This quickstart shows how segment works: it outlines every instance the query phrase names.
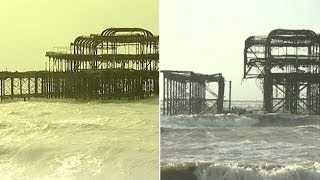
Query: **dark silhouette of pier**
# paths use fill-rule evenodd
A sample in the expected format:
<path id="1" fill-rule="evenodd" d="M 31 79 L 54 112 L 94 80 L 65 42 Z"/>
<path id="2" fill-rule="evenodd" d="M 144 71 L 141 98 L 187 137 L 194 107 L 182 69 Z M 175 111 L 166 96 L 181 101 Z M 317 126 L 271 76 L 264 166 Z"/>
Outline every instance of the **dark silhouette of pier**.
<path id="1" fill-rule="evenodd" d="M 149 31 L 139 28 L 109 28 L 98 34 L 92 34 L 89 36 L 79 36 L 72 42 L 68 48 L 59 48 L 54 51 L 45 53 L 48 58 L 46 65 L 45 70 L 41 71 L 15 72 L 0 71 L 0 99 L 17 98 L 29 99 L 33 97 L 58 98 L 95 99 L 139 99 L 148 97 L 159 94 L 159 74 L 158 70 L 159 56 L 159 36 L 155 36 Z"/>
<path id="2" fill-rule="evenodd" d="M 265 111 L 269 113 L 282 111 L 283 112 L 289 112 L 295 114 L 305 113 L 314 114 L 320 114 L 320 36 L 311 30 L 295 30 L 277 29 L 272 31 L 266 36 L 251 36 L 245 41 L 244 56 L 244 78 L 251 78 L 262 79 L 263 83 L 263 96 L 264 101 L 263 106 Z"/>
<path id="3" fill-rule="evenodd" d="M 221 113 L 223 112 L 224 90 L 224 77 L 220 74 L 214 74 L 210 75 L 200 74 L 189 71 L 172 71 L 167 70 L 161 71 L 163 74 L 163 104 L 162 111 L 163 115 L 176 115 L 183 114 L 188 115 L 192 114 Z M 217 88 L 218 92 L 217 93 L 211 88 L 210 84 L 215 84 Z M 211 94 L 211 98 L 207 97 Z"/>

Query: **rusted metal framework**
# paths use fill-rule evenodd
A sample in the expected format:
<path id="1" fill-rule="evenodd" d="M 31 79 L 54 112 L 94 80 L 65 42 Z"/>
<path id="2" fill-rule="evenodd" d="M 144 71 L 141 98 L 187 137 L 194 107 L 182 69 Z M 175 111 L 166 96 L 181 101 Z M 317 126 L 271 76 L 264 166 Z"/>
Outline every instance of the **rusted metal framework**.
<path id="1" fill-rule="evenodd" d="M 222 113 L 223 109 L 224 93 L 224 77 L 220 74 L 215 74 L 209 75 L 199 74 L 189 71 L 167 71 L 161 71 L 163 74 L 163 99 L 162 106 L 163 104 L 162 113 L 165 115 L 176 115 L 183 114 L 188 115 L 193 114 L 218 113 Z M 214 84 L 218 90 L 217 95 L 212 89 Z"/>
<path id="2" fill-rule="evenodd" d="M 15 72 L 0 72 L 0 100 L 11 98 L 21 98 L 28 99 L 32 97 L 61 98 L 102 99 L 140 99 L 159 94 L 159 74 L 158 70 L 159 54 L 159 36 L 155 36 L 149 31 L 139 28 L 110 28 L 105 30 L 100 34 L 93 34 L 89 36 L 81 36 L 75 39 L 69 48 L 59 48 L 55 51 L 45 53 L 48 58 L 45 71 Z"/>
<path id="3" fill-rule="evenodd" d="M 263 107 L 266 112 L 276 112 L 280 111 L 289 112 L 295 114 L 307 113 L 312 114 L 320 114 L 320 58 L 319 54 L 320 48 L 320 36 L 314 32 L 309 30 L 293 30 L 277 29 L 270 32 L 268 36 L 251 36 L 245 41 L 244 56 L 244 78 L 257 78 L 263 80 L 263 88 L 264 102 Z"/>
<path id="4" fill-rule="evenodd" d="M 139 28 L 109 28 L 98 34 L 92 34 L 89 36 L 78 36 L 71 44 L 69 49 L 65 49 L 52 52 L 47 52 L 46 55 L 49 58 L 47 66 L 47 70 L 55 72 L 74 71 L 80 71 L 84 69 L 122 69 L 145 70 L 158 70 L 159 54 L 159 36 L 155 36 L 149 31 Z"/>
<path id="5" fill-rule="evenodd" d="M 120 100 L 124 99 L 127 100 L 132 100 L 146 98 L 159 93 L 154 91 L 158 89 L 158 84 L 152 84 L 157 81 L 158 72 L 152 71 L 145 72 L 141 71 L 123 70 L 113 70 L 91 71 L 84 70 L 80 72 L 54 72 L 42 71 L 20 72 L 0 72 L 0 96 L 1 100 L 19 98 L 30 99 L 30 97 L 59 98 L 93 99 L 100 99 L 105 100 L 109 99 Z M 151 79 L 152 77 L 156 79 Z"/>

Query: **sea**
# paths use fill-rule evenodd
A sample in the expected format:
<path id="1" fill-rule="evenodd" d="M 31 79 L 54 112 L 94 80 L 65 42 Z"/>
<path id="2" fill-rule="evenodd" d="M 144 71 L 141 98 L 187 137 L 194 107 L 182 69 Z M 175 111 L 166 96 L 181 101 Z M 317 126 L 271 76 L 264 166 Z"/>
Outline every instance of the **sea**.
<path id="1" fill-rule="evenodd" d="M 159 113 L 158 96 L 153 98 L 135 101 L 81 101 L 61 99 L 32 99 L 28 101 L 7 100 L 0 103 L 0 180 L 147 180 L 158 179 L 159 173 Z"/>
<path id="2" fill-rule="evenodd" d="M 286 113 L 275 113 L 265 114 L 260 111 L 262 107 L 262 102 L 258 101 L 237 101 L 235 106 L 249 110 L 254 113 L 240 115 L 236 114 L 194 115 L 161 116 L 161 180 L 320 180 L 320 116 L 316 115 L 294 115 Z"/>

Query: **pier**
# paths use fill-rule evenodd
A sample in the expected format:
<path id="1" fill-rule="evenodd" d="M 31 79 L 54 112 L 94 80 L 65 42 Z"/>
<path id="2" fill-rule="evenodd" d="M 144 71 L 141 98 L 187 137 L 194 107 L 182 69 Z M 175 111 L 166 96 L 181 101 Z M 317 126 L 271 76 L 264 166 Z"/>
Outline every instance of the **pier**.
<path id="1" fill-rule="evenodd" d="M 163 104 L 162 111 L 163 115 L 178 115 L 182 114 L 186 115 L 195 114 L 211 114 L 222 113 L 223 109 L 224 93 L 224 77 L 220 74 L 214 74 L 208 75 L 195 73 L 191 71 L 172 71 L 166 70 L 161 72 L 163 75 Z M 216 91 L 212 90 L 215 89 Z"/>
<path id="2" fill-rule="evenodd" d="M 245 41 L 244 56 L 244 78 L 251 79 L 249 78 L 261 79 L 263 86 L 263 107 L 265 111 L 269 113 L 280 112 L 289 112 L 293 114 L 320 114 L 320 36 L 311 30 L 295 30 L 277 29 L 272 31 L 266 36 L 251 36 Z"/>
<path id="3" fill-rule="evenodd" d="M 79 36 L 66 48 L 56 48 L 55 51 L 46 52 L 47 59 L 45 70 L 39 71 L 17 72 L 10 72 L 6 71 L 0 72 L 0 99 L 3 100 L 17 98 L 29 99 L 32 97 L 57 98 L 96 99 L 125 99 L 132 100 L 145 98 L 159 94 L 159 74 L 158 70 L 159 56 L 159 37 L 146 30 L 139 28 L 109 28 L 98 34 L 92 34 L 89 36 Z"/>

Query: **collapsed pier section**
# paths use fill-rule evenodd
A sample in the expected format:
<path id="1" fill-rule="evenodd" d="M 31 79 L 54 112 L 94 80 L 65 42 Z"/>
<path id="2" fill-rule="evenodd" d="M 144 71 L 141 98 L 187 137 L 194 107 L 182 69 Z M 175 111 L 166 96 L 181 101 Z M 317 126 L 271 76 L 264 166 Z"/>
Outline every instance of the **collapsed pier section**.
<path id="1" fill-rule="evenodd" d="M 214 114 L 223 112 L 224 90 L 224 77 L 220 74 L 216 74 L 208 75 L 195 73 L 191 71 L 174 71 L 164 70 L 166 71 L 161 71 L 163 75 L 163 96 L 162 111 L 163 115 L 178 115 L 182 114 L 186 115 L 197 114 L 203 114 L 210 113 Z M 218 93 L 214 92 L 212 89 L 213 85 L 217 89 Z"/>
<path id="2" fill-rule="evenodd" d="M 301 114 L 305 113 L 312 114 L 320 114 L 320 58 L 319 54 L 320 48 L 320 39 L 319 35 L 312 31 L 308 30 L 293 30 L 277 29 L 272 31 L 266 36 L 251 36 L 245 41 L 244 56 L 244 78 L 250 79 L 251 78 L 261 79 L 263 82 L 263 107 L 265 111 L 269 113 L 274 112 L 289 112 L 293 114 Z"/>

